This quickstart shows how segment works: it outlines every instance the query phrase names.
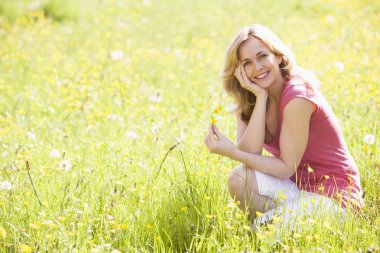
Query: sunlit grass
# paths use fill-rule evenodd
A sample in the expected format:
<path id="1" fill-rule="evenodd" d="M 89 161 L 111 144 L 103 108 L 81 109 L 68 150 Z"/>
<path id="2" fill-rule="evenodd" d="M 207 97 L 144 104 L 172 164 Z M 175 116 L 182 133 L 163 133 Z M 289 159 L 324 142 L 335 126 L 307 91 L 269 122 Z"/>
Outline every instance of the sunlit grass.
<path id="1" fill-rule="evenodd" d="M 57 251 L 126 252 L 145 251 L 180 252 L 184 251 L 207 252 L 275 251 L 306 252 L 353 252 L 379 249 L 380 204 L 379 115 L 380 104 L 378 59 L 379 53 L 379 5 L 368 1 L 281 1 L 271 4 L 266 1 L 188 1 L 113 1 L 93 3 L 90 16 L 59 20 L 48 16 L 41 10 L 27 11 L 13 20 L 0 18 L 0 252 Z M 252 23 L 261 23 L 270 27 L 293 49 L 300 65 L 313 70 L 322 81 L 322 91 L 340 120 L 348 146 L 360 170 L 366 205 L 361 216 L 349 215 L 349 219 L 342 224 L 332 217 L 309 217 L 300 221 L 296 230 L 286 230 L 280 217 L 271 224 L 253 230 L 252 223 L 230 198 L 226 186 L 228 174 L 237 163 L 209 154 L 202 143 L 210 123 L 210 115 L 226 135 L 233 139 L 235 128 L 234 116 L 228 113 L 232 101 L 224 92 L 219 78 L 224 52 L 233 35 L 243 26 Z M 26 169 L 26 160 L 30 163 L 30 172 L 35 191 Z"/>

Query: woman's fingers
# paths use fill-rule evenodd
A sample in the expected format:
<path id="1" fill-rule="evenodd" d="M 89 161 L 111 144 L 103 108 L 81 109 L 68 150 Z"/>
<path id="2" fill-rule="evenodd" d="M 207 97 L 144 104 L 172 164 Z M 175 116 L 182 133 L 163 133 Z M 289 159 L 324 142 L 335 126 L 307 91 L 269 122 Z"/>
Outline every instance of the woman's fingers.
<path id="1" fill-rule="evenodd" d="M 215 124 L 212 124 L 212 129 L 214 133 L 217 137 L 219 139 L 221 139 L 223 136 Z"/>

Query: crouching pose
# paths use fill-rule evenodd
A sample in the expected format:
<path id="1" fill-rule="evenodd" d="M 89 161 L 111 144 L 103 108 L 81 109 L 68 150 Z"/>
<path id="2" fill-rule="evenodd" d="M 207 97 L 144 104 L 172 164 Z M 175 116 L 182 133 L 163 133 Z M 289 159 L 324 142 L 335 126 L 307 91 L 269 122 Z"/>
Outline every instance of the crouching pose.
<path id="1" fill-rule="evenodd" d="M 253 217 L 257 210 L 263 213 L 289 202 L 305 197 L 307 201 L 323 199 L 322 203 L 335 202 L 344 208 L 351 205 L 356 211 L 362 207 L 362 191 L 357 167 L 346 146 L 338 121 L 329 105 L 319 91 L 319 81 L 312 73 L 297 66 L 292 53 L 288 47 L 284 45 L 274 33 L 264 26 L 256 24 L 242 29 L 235 37 L 227 49 L 222 77 L 225 90 L 233 96 L 237 105 L 236 112 L 237 129 L 236 134 L 236 145 L 222 134 L 214 123 L 210 126 L 209 131 L 204 141 L 209 151 L 242 162 L 229 175 L 228 186 L 231 196 L 240 203 L 240 208 L 249 212 Z M 263 147 L 273 155 L 271 156 L 262 155 Z"/>

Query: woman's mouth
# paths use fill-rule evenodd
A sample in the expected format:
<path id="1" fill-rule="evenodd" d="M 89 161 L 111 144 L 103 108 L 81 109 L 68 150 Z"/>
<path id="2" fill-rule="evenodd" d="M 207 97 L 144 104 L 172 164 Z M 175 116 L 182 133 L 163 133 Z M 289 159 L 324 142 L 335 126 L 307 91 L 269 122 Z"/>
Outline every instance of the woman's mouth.
<path id="1" fill-rule="evenodd" d="M 265 72 L 259 75 L 255 76 L 255 79 L 260 79 L 258 80 L 265 78 L 269 73 L 269 71 Z"/>

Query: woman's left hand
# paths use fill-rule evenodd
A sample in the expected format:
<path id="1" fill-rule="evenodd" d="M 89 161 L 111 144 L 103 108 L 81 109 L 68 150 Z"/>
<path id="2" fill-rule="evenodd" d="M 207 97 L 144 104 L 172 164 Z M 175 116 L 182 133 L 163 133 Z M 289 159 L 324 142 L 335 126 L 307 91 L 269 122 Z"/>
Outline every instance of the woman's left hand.
<path id="1" fill-rule="evenodd" d="M 215 124 L 211 124 L 209 130 L 208 134 L 205 139 L 204 142 L 208 149 L 210 153 L 218 154 L 224 156 L 231 157 L 235 151 L 236 147 L 234 143 L 226 137 L 220 133 L 218 129 Z"/>

